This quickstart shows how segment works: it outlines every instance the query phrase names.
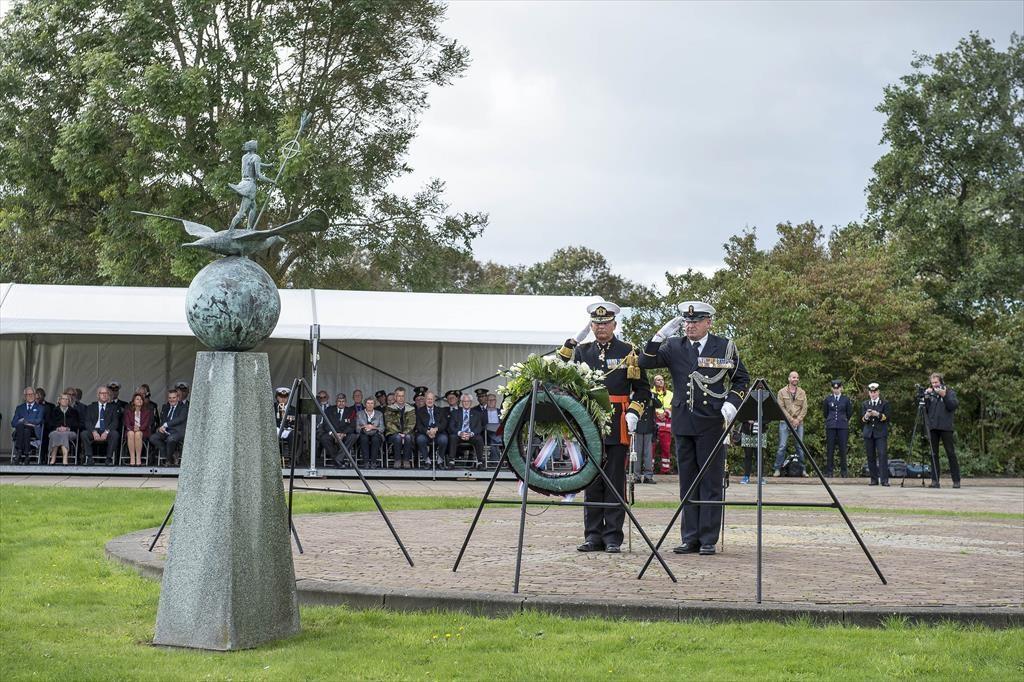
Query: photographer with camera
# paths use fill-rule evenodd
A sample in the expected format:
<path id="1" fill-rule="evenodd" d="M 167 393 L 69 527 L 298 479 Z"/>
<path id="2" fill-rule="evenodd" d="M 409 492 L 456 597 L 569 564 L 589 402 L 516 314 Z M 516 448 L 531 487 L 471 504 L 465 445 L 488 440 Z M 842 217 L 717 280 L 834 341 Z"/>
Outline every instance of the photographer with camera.
<path id="1" fill-rule="evenodd" d="M 938 448 L 941 439 L 948 459 L 953 488 L 960 488 L 960 471 L 954 443 L 954 412 L 958 406 L 958 401 L 952 388 L 946 386 L 942 375 L 938 372 L 930 374 L 930 385 L 924 392 L 924 397 L 932 463 L 932 482 L 929 487 L 939 489 L 940 467 Z"/>

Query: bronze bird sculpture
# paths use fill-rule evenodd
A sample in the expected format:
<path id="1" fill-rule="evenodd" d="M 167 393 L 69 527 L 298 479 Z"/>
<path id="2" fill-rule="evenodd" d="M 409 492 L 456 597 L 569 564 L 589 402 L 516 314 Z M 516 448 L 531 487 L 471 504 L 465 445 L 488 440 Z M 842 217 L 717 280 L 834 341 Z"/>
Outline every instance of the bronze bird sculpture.
<path id="1" fill-rule="evenodd" d="M 298 219 L 267 230 L 231 229 L 216 231 L 208 226 L 181 218 L 138 211 L 132 211 L 137 214 L 181 222 L 187 233 L 199 238 L 193 242 L 182 244 L 183 248 L 204 249 L 223 256 L 246 256 L 284 242 L 282 235 L 291 233 L 323 231 L 328 227 L 328 216 L 322 209 L 314 209 Z"/>

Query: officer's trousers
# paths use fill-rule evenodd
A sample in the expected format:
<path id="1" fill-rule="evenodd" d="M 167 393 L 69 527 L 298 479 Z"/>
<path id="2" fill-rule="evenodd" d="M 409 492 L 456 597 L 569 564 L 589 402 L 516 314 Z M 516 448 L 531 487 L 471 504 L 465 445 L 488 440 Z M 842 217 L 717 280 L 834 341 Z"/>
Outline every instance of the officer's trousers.
<path id="1" fill-rule="evenodd" d="M 685 494 L 695 479 L 700 469 L 708 459 L 714 446 L 722 436 L 722 429 L 713 429 L 697 435 L 676 435 L 676 454 L 679 474 L 680 498 Z M 683 543 L 698 543 L 702 545 L 716 545 L 719 537 L 722 513 L 721 506 L 685 504 L 683 508 L 683 522 L 681 531 Z M 725 445 L 715 453 L 715 460 L 706 473 L 691 498 L 698 500 L 722 500 L 725 459 Z"/>
<path id="2" fill-rule="evenodd" d="M 625 445 L 616 444 L 604 445 L 606 457 L 603 469 L 614 487 L 609 489 L 603 477 L 599 476 L 585 489 L 585 501 L 590 502 L 618 503 L 619 499 L 612 490 L 617 490 L 624 500 L 626 475 L 625 470 L 627 449 Z M 620 505 L 616 507 L 584 507 L 585 540 L 596 545 L 621 545 L 624 537 L 623 530 L 625 511 Z"/>
<path id="3" fill-rule="evenodd" d="M 840 464 L 841 477 L 847 477 L 847 465 L 848 429 L 832 428 L 826 428 L 826 458 L 825 475 L 830 477 L 834 475 L 834 451 L 838 448 Z"/>

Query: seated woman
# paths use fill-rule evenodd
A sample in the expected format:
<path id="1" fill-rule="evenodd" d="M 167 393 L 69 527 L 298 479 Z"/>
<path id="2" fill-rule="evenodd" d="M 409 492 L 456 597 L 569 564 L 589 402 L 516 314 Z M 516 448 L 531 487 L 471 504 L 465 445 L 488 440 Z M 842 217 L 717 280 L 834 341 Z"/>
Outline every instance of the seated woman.
<path id="1" fill-rule="evenodd" d="M 48 412 L 46 417 L 45 430 L 49 435 L 49 455 L 48 464 L 52 465 L 56 463 L 56 455 L 59 449 L 62 454 L 62 462 L 65 467 L 68 463 L 68 454 L 72 443 L 77 441 L 78 433 L 81 428 L 81 421 L 77 410 L 72 407 L 72 398 L 67 394 L 63 394 L 59 397 L 57 406 Z"/>
<path id="2" fill-rule="evenodd" d="M 385 427 L 383 413 L 376 408 L 376 400 L 366 398 L 364 411 L 358 413 L 356 426 L 359 437 L 359 448 L 360 466 L 368 466 L 377 467 L 381 465 L 379 453 L 384 440 L 383 432 Z"/>
<path id="3" fill-rule="evenodd" d="M 122 418 L 125 430 L 125 437 L 130 457 L 130 466 L 142 466 L 141 458 L 143 451 L 143 445 L 151 436 L 154 419 L 154 414 L 145 396 L 140 392 L 136 392 L 133 396 L 130 404 L 126 407 Z"/>

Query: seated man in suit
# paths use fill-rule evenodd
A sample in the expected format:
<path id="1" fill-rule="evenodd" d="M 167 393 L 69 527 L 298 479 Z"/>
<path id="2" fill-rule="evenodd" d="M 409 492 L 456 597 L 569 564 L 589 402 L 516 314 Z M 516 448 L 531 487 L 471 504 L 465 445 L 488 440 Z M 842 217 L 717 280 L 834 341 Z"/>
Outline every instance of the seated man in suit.
<path id="1" fill-rule="evenodd" d="M 92 464 L 93 450 L 93 443 L 106 445 L 106 462 L 108 466 L 113 466 L 116 461 L 120 442 L 120 411 L 115 403 L 110 402 L 110 391 L 106 386 L 102 386 L 97 389 L 97 401 L 90 404 L 86 410 L 86 416 L 80 436 L 80 441 L 84 453 L 86 466 Z"/>
<path id="2" fill-rule="evenodd" d="M 458 447 L 460 443 L 469 443 L 473 446 L 477 463 L 476 468 L 481 469 L 485 468 L 483 452 L 483 436 L 486 424 L 485 417 L 481 411 L 473 409 L 473 402 L 471 396 L 467 393 L 461 396 L 461 407 L 451 411 L 449 422 L 449 462 L 454 462 Z"/>
<path id="3" fill-rule="evenodd" d="M 355 408 L 347 406 L 347 399 L 344 393 L 340 393 L 336 396 L 335 405 L 326 408 L 325 413 L 330 425 L 334 429 L 334 433 L 318 418 L 318 443 L 325 451 L 327 459 L 331 460 L 337 467 L 347 467 L 351 466 L 347 459 L 341 455 L 341 444 L 355 456 L 351 449 L 359 437 L 356 431 L 356 419 L 357 413 Z"/>
<path id="4" fill-rule="evenodd" d="M 12 418 L 11 425 L 14 430 L 14 448 L 12 454 L 12 463 L 17 465 L 20 461 L 27 464 L 30 454 L 35 448 L 31 442 L 41 440 L 41 436 L 44 413 L 43 407 L 37 403 L 36 393 L 34 387 L 26 387 L 23 392 L 24 402 L 18 405 Z"/>
<path id="5" fill-rule="evenodd" d="M 167 402 L 162 408 L 158 427 L 149 439 L 150 444 L 158 450 L 163 461 L 168 461 L 169 457 L 174 456 L 173 466 L 180 466 L 180 458 L 181 452 L 176 447 L 184 441 L 188 412 L 188 405 L 180 403 L 178 389 L 170 389 L 167 394 Z"/>
<path id="6" fill-rule="evenodd" d="M 431 464 L 431 445 L 435 446 L 433 451 L 435 458 L 432 463 L 440 468 L 450 466 L 446 459 L 448 447 L 448 411 L 435 404 L 436 400 L 433 392 L 427 392 L 424 396 L 424 406 L 416 409 L 416 418 L 415 437 L 421 465 L 428 468 Z"/>
<path id="7" fill-rule="evenodd" d="M 387 407 L 385 411 L 385 418 L 387 441 L 392 446 L 395 459 L 396 468 L 413 468 L 413 445 L 415 438 L 413 432 L 416 422 L 415 408 L 405 402 L 406 392 L 404 388 L 400 387 L 394 391 L 395 402 Z"/>
<path id="8" fill-rule="evenodd" d="M 384 420 L 382 411 L 377 408 L 375 399 L 367 398 L 364 403 L 364 410 L 357 413 L 356 425 L 359 436 L 359 448 L 360 466 L 380 467 L 379 453 L 384 437 Z"/>

